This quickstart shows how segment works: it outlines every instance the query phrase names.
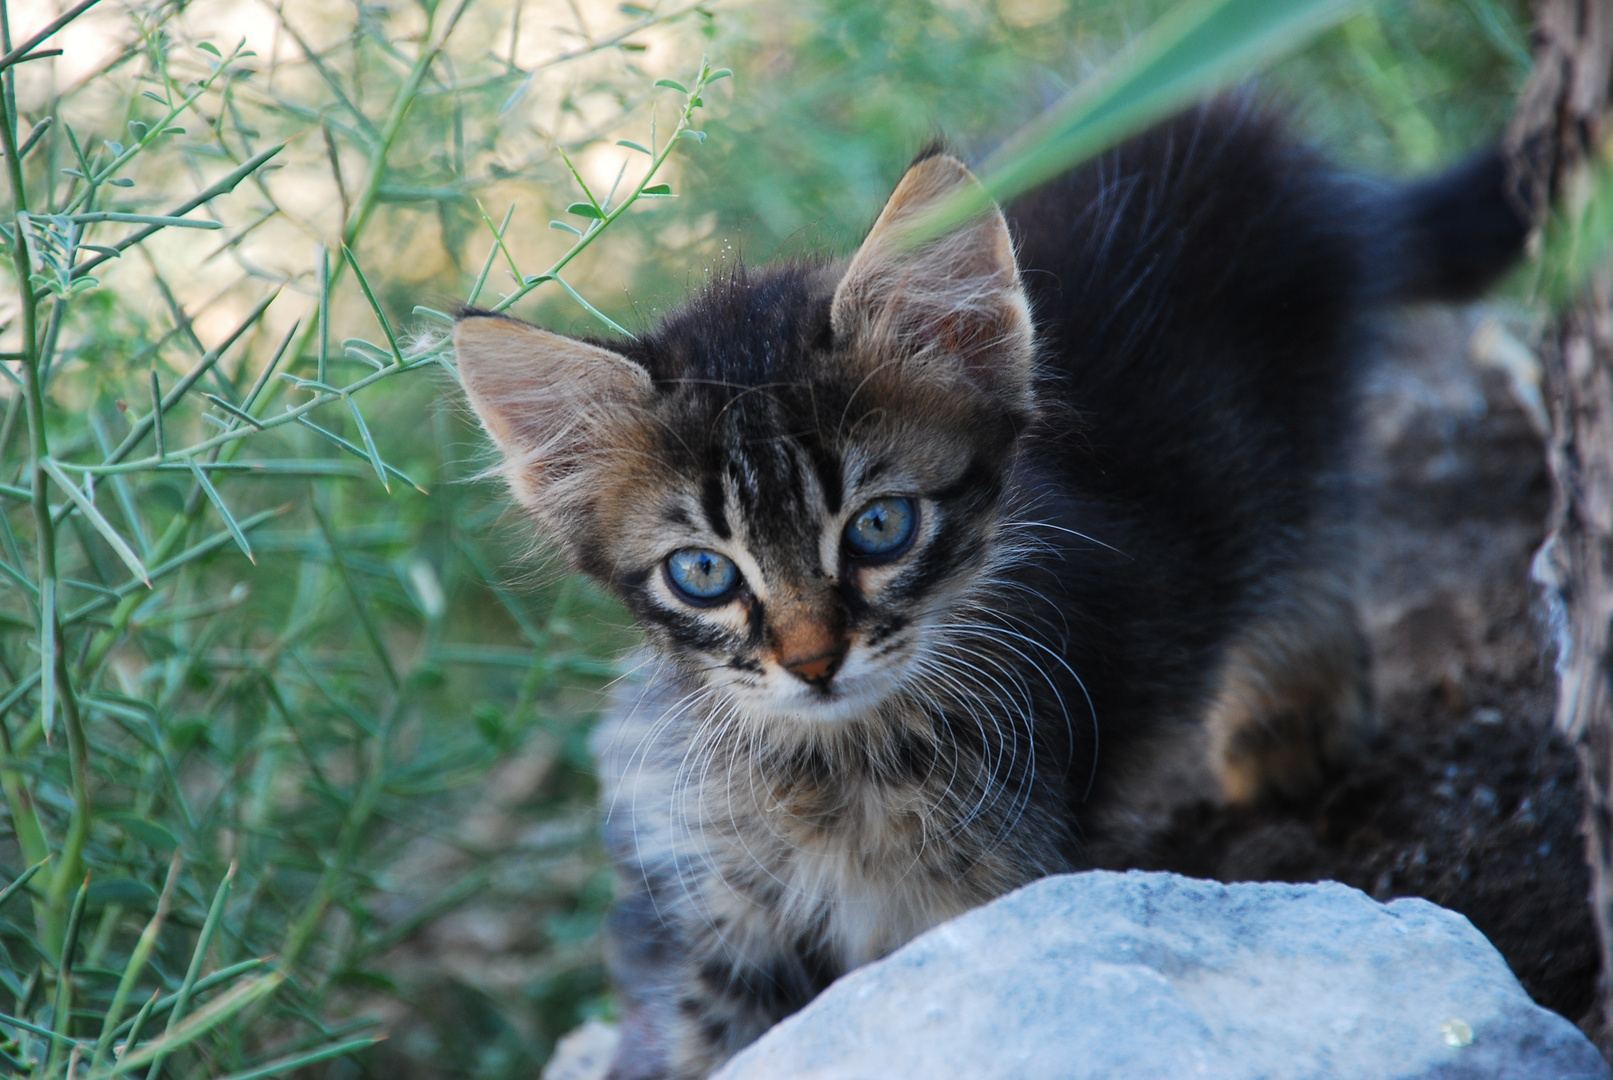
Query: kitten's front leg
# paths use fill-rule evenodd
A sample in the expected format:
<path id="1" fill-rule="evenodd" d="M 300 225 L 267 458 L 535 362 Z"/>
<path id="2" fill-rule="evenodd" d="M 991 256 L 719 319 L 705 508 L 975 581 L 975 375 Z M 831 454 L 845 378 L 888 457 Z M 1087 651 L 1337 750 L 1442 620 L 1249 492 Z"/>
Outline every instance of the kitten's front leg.
<path id="1" fill-rule="evenodd" d="M 609 929 L 611 973 L 625 1004 L 621 1041 L 606 1080 L 702 1080 L 780 1020 L 804 1006 L 840 972 L 815 950 L 802 947 L 772 921 L 772 912 L 720 883 L 708 891 L 685 881 L 669 890 L 641 888 L 623 897 L 612 914 Z"/>

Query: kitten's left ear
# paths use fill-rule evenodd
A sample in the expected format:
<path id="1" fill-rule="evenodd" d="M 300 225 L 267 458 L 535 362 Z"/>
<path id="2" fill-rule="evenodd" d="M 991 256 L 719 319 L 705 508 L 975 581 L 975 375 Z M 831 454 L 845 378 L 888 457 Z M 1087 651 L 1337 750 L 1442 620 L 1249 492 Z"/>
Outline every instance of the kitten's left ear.
<path id="1" fill-rule="evenodd" d="M 963 379 L 1020 407 L 1030 406 L 1032 326 L 1025 294 L 1021 286 L 1006 221 L 995 205 L 948 233 L 915 246 L 908 236 L 913 224 L 952 195 L 981 186 L 969 170 L 955 158 L 937 154 L 909 167 L 837 287 L 830 312 L 835 338 L 886 353 L 893 350 L 943 377 Z"/>

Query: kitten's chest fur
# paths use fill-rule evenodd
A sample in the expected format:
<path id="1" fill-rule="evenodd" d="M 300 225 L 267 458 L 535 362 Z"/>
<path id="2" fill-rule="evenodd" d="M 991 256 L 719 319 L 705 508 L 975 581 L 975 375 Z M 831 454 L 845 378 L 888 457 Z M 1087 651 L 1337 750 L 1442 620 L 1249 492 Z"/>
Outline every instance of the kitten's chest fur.
<path id="1" fill-rule="evenodd" d="M 764 747 L 754 732 L 723 730 L 720 718 L 679 725 L 680 735 L 669 738 L 664 719 L 680 711 L 676 685 L 654 682 L 627 690 L 595 739 L 606 789 L 607 834 L 617 857 L 640 869 L 663 914 L 675 913 L 694 961 L 709 950 L 765 967 L 783 942 L 815 955 L 829 977 L 884 955 L 928 928 L 1040 876 L 1069 868 L 1065 829 L 1056 821 L 1051 792 L 1004 780 L 998 763 L 926 737 L 927 718 L 913 706 L 911 740 L 889 736 L 900 724 L 884 724 L 882 741 L 843 731 L 840 738 Z"/>

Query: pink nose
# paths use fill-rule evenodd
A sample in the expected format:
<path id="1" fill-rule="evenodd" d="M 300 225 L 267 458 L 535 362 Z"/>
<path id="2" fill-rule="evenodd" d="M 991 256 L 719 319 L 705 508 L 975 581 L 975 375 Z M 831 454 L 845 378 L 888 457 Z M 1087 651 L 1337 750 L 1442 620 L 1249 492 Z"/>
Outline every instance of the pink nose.
<path id="1" fill-rule="evenodd" d="M 845 655 L 845 646 L 841 645 L 827 652 L 801 659 L 783 661 L 782 666 L 800 679 L 814 685 L 823 685 L 834 675 Z"/>

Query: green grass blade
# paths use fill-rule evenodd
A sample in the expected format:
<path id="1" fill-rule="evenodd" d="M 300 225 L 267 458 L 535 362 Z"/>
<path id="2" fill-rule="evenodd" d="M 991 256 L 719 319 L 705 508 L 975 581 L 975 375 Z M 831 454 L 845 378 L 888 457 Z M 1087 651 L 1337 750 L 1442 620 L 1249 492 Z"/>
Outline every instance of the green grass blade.
<path id="1" fill-rule="evenodd" d="M 1114 145 L 1127 136 L 1218 89 L 1246 79 L 1339 20 L 1364 0 L 1185 0 L 1153 24 L 1125 53 L 1000 147 L 985 163 L 979 173 L 986 192 L 964 192 L 914 223 L 907 237 L 917 244 L 947 231 L 985 209 L 987 198 L 1007 200 Z"/>
<path id="2" fill-rule="evenodd" d="M 491 223 L 483 212 L 484 220 L 488 220 L 489 228 L 493 231 L 494 241 L 483 267 L 467 297 L 466 306 L 475 306 L 500 251 L 505 248 L 503 234 L 507 229 L 515 211 L 515 206 L 513 202 L 505 214 L 502 224 L 496 229 L 492 229 Z M 517 283 L 521 278 L 517 277 Z"/>
<path id="3" fill-rule="evenodd" d="M 8 885 L 4 889 L 0 889 L 0 908 L 18 891 L 26 885 L 49 861 L 50 856 L 30 866 Z"/>
<path id="4" fill-rule="evenodd" d="M 153 991 L 152 995 L 147 1000 L 136 1015 L 126 1026 L 128 1031 L 123 1053 L 137 1045 L 154 1010 L 158 1003 L 160 991 Z"/>
<path id="5" fill-rule="evenodd" d="M 157 452 L 159 458 L 167 457 L 165 427 L 163 413 L 163 398 L 159 378 L 156 368 L 155 356 L 153 358 L 149 376 L 152 404 L 151 412 Z"/>
<path id="6" fill-rule="evenodd" d="M 54 460 L 44 457 L 39 464 L 67 495 L 90 523 L 102 536 L 135 575 L 149 587 L 151 583 L 147 570 L 135 552 L 92 503 L 80 487 L 73 482 Z"/>
<path id="7" fill-rule="evenodd" d="M 344 394 L 343 398 L 354 418 L 362 439 L 365 450 L 384 488 L 390 493 L 390 486 L 387 476 L 387 468 L 380 455 L 370 430 L 353 398 Z"/>
<path id="8" fill-rule="evenodd" d="M 378 321 L 389 343 L 395 363 L 400 366 L 405 362 L 394 331 L 359 264 L 350 248 L 344 243 L 342 247 L 342 254 L 353 271 L 363 293 Z"/>
<path id="9" fill-rule="evenodd" d="M 112 1072 L 116 1075 L 147 1061 L 152 1063 L 144 1080 L 159 1080 L 167 1054 L 171 1049 L 189 1042 L 210 1028 L 211 1023 L 193 1030 L 185 1028 L 186 1011 L 213 937 L 222 918 L 224 909 L 238 866 L 232 861 L 216 891 L 198 938 L 186 974 L 177 994 L 169 1022 L 161 1039 L 133 1055 L 126 1055 Z M 215 1009 L 244 988 L 238 986 L 198 1013 L 198 1017 L 210 1009 Z M 284 976 L 271 975 L 260 981 L 272 980 L 271 991 Z M 221 1015 L 214 1023 L 225 1018 Z"/>
<path id="10" fill-rule="evenodd" d="M 256 561 L 246 537 L 240 526 L 205 472 L 199 467 L 194 458 L 187 457 L 186 459 L 195 480 L 219 514 L 237 545 L 250 561 L 255 565 Z"/>
<path id="11" fill-rule="evenodd" d="M 365 449 L 312 422 L 305 417 L 299 416 L 297 422 L 358 457 L 370 462 L 373 468 L 374 460 Z M 411 478 L 400 470 L 382 461 L 386 471 L 407 483 L 423 494 L 429 494 L 429 490 Z"/>
<path id="12" fill-rule="evenodd" d="M 226 1076 L 221 1080 L 258 1080 L 291 1072 L 302 1067 L 356 1052 L 382 1041 L 386 1036 L 379 1034 L 374 1034 L 298 1055 L 290 1055 L 275 1061 Z"/>
<path id="13" fill-rule="evenodd" d="M 62 1040 L 69 1041 L 68 1028 L 71 1016 L 72 990 L 73 986 L 72 967 L 89 888 L 89 876 L 87 873 L 74 898 L 67 924 L 60 956 L 52 1022 L 54 1031 Z M 52 1041 L 47 1073 L 54 1073 L 63 1045 L 62 1041 Z"/>
<path id="14" fill-rule="evenodd" d="M 329 318 L 332 278 L 329 248 L 321 246 L 319 256 L 319 302 L 317 332 L 318 336 L 317 363 L 317 380 L 322 383 L 327 382 L 330 337 Z"/>
<path id="15" fill-rule="evenodd" d="M 219 396 L 211 393 L 204 392 L 203 396 L 211 403 L 236 418 L 246 423 L 255 429 L 262 430 L 263 426 L 256 418 Z"/>
<path id="16" fill-rule="evenodd" d="M 274 351 L 241 404 L 241 410 L 250 410 L 274 373 L 300 328 L 301 318 L 295 320 Z M 248 417 L 254 425 L 259 426 L 256 420 Z"/>
<path id="17" fill-rule="evenodd" d="M 192 995 L 203 993 L 217 986 L 232 981 L 243 974 L 263 966 L 268 960 L 260 957 L 246 960 L 222 969 L 198 981 L 192 989 Z M 178 993 L 162 997 L 159 990 L 152 1000 L 149 1015 L 163 1015 L 177 1002 Z M 127 1041 L 132 1044 L 139 1039 L 135 1027 L 137 1017 L 120 1025 L 113 1038 L 127 1035 Z"/>
<path id="18" fill-rule="evenodd" d="M 146 1080 L 157 1080 L 168 1056 L 175 1050 L 187 1045 L 257 1001 L 274 993 L 287 977 L 279 971 L 240 983 L 180 1023 L 171 1025 L 160 1038 L 124 1055 L 114 1067 L 99 1076 L 92 1074 L 94 1080 L 124 1074 L 150 1062 L 151 1066 L 146 1075 Z"/>
<path id="19" fill-rule="evenodd" d="M 177 851 L 172 858 L 155 913 L 142 932 L 125 966 L 111 1003 L 104 1017 L 102 1031 L 94 1051 L 90 1066 L 92 1073 L 100 1068 L 111 1046 L 128 1000 L 136 982 L 144 970 L 167 916 L 174 886 L 183 861 L 182 857 Z M 147 1016 L 155 1000 L 155 995 L 146 1007 Z"/>

